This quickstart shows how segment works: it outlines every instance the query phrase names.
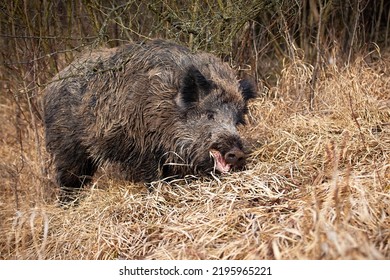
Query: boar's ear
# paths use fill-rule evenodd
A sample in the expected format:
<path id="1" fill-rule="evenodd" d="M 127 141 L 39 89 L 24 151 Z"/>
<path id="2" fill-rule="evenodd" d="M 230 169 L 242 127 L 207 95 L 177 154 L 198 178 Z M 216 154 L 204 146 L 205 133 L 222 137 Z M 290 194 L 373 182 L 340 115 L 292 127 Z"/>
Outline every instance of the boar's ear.
<path id="1" fill-rule="evenodd" d="M 249 101 L 248 100 L 256 97 L 257 95 L 254 83 L 248 80 L 240 80 L 239 83 L 239 88 L 243 97 L 245 101 Z"/>
<path id="2" fill-rule="evenodd" d="M 187 70 L 183 79 L 182 79 L 180 91 L 178 96 L 177 102 L 179 106 L 187 108 L 195 105 L 202 97 L 207 95 L 211 90 L 213 86 L 213 82 L 205 78 L 200 71 L 193 66 L 190 66 Z"/>

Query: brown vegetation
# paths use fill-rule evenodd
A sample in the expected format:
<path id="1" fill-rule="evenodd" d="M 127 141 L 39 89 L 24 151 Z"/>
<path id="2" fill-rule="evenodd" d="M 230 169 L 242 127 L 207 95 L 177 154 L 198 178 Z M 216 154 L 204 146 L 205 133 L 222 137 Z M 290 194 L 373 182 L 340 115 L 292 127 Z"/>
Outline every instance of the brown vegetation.
<path id="1" fill-rule="evenodd" d="M 0 259 L 390 259 L 390 56 L 388 48 L 389 8 L 385 1 L 296 1 L 306 4 L 301 7 L 285 7 L 263 1 L 228 3 L 205 1 L 186 9 L 175 1 L 155 2 L 144 7 L 136 1 L 123 1 L 123 6 L 103 6 L 100 1 L 58 2 L 56 7 L 49 6 L 49 1 L 13 1 L 1 8 L 1 16 L 0 115 Z M 119 44 L 121 40 L 141 39 L 145 37 L 160 37 L 173 39 L 198 49 L 211 51 L 229 60 L 233 66 L 256 78 L 262 96 L 251 103 L 247 126 L 242 132 L 252 149 L 247 170 L 213 178 L 190 178 L 169 183 L 154 182 L 154 191 L 148 192 L 145 186 L 125 181 L 110 165 L 100 169 L 91 186 L 83 191 L 79 206 L 66 209 L 57 206 L 51 161 L 45 151 L 39 104 L 39 98 L 47 80 L 66 64 L 78 50 L 90 45 Z M 358 6 L 338 9 L 339 2 Z M 138 16 L 139 10 L 146 11 L 142 17 Z M 216 30 L 205 30 L 204 25 Z M 244 14 L 235 17 L 238 10 Z"/>

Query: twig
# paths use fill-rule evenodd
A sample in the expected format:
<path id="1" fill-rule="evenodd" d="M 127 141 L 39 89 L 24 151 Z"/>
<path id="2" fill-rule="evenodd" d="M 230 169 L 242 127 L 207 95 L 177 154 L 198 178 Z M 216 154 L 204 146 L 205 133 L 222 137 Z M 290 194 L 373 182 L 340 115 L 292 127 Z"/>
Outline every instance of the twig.
<path id="1" fill-rule="evenodd" d="M 321 40 L 322 26 L 322 19 L 324 8 L 321 3 L 319 3 L 320 7 L 320 11 L 318 23 L 318 27 L 316 39 L 316 46 L 315 44 L 316 52 L 316 59 L 312 75 L 311 85 L 310 89 L 309 100 L 309 109 L 311 112 L 314 108 L 314 102 L 316 87 L 316 85 L 319 69 L 321 55 L 320 54 L 321 50 L 320 49 Z"/>

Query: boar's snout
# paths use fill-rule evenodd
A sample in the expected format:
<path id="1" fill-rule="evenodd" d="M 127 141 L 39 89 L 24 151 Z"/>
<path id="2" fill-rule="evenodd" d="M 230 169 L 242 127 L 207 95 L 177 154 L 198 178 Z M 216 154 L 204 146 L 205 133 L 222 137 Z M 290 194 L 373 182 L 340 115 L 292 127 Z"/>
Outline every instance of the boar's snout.
<path id="1" fill-rule="evenodd" d="M 212 157 L 214 160 L 214 168 L 220 172 L 222 173 L 226 173 L 230 171 L 232 169 L 241 169 L 245 166 L 246 160 L 246 155 L 240 148 L 236 147 L 234 147 L 224 154 L 217 150 L 212 149 L 210 152 Z"/>
<path id="2" fill-rule="evenodd" d="M 234 167 L 243 167 L 244 164 L 245 166 L 245 155 L 243 151 L 236 147 L 234 148 L 225 154 L 225 161 L 228 165 L 229 164 Z"/>

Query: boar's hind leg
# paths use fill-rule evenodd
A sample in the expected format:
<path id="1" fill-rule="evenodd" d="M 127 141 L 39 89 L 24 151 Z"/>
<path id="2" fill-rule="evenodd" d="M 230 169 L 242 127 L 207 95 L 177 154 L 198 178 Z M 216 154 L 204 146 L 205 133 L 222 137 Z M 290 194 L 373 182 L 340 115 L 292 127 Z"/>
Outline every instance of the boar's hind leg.
<path id="1" fill-rule="evenodd" d="M 78 153 L 78 155 L 71 154 L 72 158 L 65 160 L 61 160 L 56 162 L 57 175 L 57 181 L 61 188 L 60 203 L 64 204 L 68 204 L 73 202 L 77 199 L 80 188 L 87 184 L 91 181 L 92 177 L 95 172 L 97 168 L 92 159 L 85 155 Z"/>

